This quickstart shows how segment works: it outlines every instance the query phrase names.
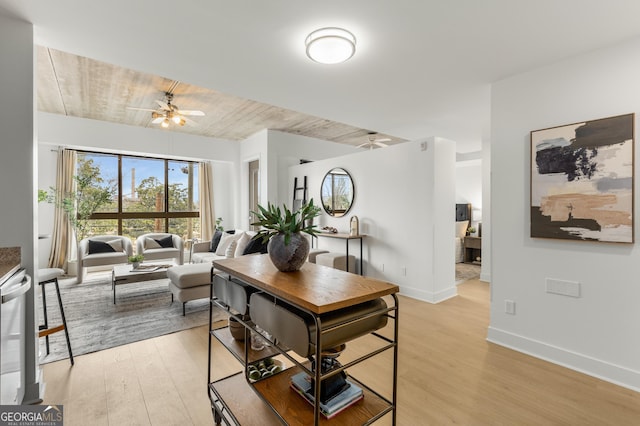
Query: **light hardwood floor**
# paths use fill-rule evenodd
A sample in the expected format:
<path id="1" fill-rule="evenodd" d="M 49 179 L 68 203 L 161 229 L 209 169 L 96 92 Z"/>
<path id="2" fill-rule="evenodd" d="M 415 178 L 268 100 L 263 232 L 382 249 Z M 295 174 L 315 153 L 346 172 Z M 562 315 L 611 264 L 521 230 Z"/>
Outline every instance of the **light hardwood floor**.
<path id="1" fill-rule="evenodd" d="M 487 342 L 486 335 L 489 319 L 489 285 L 473 279 L 458 286 L 459 296 L 436 305 L 400 297 L 400 331 L 398 387 L 398 425 L 640 425 L 640 394 L 632 391 Z M 67 360 L 44 365 L 45 392 L 44 404 L 64 404 L 65 425 L 209 425 L 213 422 L 206 390 L 207 360 L 207 326 L 185 331 L 78 357 L 73 368 Z M 357 377 L 386 390 L 390 390 L 389 367 L 390 356 L 383 354 L 349 371 Z M 216 344 L 216 376 L 239 369 L 238 364 Z M 349 344 L 344 356 L 348 358 L 366 350 L 370 343 L 366 337 Z M 389 424 L 389 418 L 384 418 L 378 424 Z M 335 425 L 341 424 L 337 416 Z"/>

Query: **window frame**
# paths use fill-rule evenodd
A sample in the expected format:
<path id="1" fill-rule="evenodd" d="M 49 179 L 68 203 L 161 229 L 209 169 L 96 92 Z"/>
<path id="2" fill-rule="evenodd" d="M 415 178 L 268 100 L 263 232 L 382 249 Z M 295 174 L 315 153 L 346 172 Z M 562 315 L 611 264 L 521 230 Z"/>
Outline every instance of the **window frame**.
<path id="1" fill-rule="evenodd" d="M 113 156 L 117 158 L 117 203 L 117 212 L 95 212 L 90 216 L 89 220 L 117 220 L 117 229 L 118 235 L 122 235 L 123 227 L 123 220 L 130 219 L 161 219 L 164 223 L 164 232 L 169 232 L 169 223 L 170 219 L 179 218 L 200 218 L 200 211 L 169 212 L 169 162 L 180 162 L 191 163 L 197 166 L 200 162 L 180 159 L 172 159 L 141 155 L 125 154 L 83 150 L 77 150 L 77 154 L 92 155 Z M 155 160 L 159 160 L 163 161 L 164 169 L 164 198 L 163 202 L 164 206 L 164 211 L 160 212 L 123 212 L 123 193 L 122 170 L 122 163 L 123 157 Z"/>

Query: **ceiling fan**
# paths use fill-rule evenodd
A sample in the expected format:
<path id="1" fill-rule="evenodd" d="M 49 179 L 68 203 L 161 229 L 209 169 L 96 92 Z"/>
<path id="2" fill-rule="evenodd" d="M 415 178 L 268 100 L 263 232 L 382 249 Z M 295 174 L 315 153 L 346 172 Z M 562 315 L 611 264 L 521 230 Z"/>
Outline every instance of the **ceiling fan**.
<path id="1" fill-rule="evenodd" d="M 152 119 L 152 123 L 161 125 L 161 127 L 166 128 L 173 122 L 178 125 L 183 126 L 187 123 L 194 123 L 193 121 L 187 118 L 187 116 L 205 116 L 204 112 L 197 110 L 182 110 L 176 105 L 172 103 L 173 99 L 173 94 L 170 92 L 165 92 L 165 100 L 156 100 L 155 102 L 159 105 L 159 109 L 153 109 L 130 107 L 126 109 L 152 112 L 151 113 Z"/>
<path id="2" fill-rule="evenodd" d="M 388 147 L 388 144 L 384 143 L 392 140 L 389 138 L 376 138 L 377 133 L 371 131 L 368 135 L 368 141 L 364 143 L 357 146 L 357 148 L 369 148 L 371 151 L 376 146 L 381 148 Z"/>

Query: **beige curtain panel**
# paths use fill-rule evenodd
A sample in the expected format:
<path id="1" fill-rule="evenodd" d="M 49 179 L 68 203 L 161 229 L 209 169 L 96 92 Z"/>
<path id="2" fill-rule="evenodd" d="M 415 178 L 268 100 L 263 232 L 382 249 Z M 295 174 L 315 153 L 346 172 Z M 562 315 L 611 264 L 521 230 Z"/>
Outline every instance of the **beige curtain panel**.
<path id="1" fill-rule="evenodd" d="M 206 241 L 211 239 L 214 233 L 215 227 L 214 200 L 213 189 L 213 170 L 211 162 L 201 162 L 199 165 L 199 190 L 201 230 L 201 240 Z"/>
<path id="2" fill-rule="evenodd" d="M 75 240 L 72 228 L 65 212 L 57 202 L 54 217 L 54 225 L 52 235 L 52 244 L 48 264 L 52 268 L 61 268 L 67 271 L 68 261 L 71 249 L 75 244 Z M 75 170 L 77 157 L 76 151 L 65 149 L 59 149 L 58 152 L 56 178 L 56 193 L 63 195 L 75 190 L 75 182 L 73 178 Z"/>

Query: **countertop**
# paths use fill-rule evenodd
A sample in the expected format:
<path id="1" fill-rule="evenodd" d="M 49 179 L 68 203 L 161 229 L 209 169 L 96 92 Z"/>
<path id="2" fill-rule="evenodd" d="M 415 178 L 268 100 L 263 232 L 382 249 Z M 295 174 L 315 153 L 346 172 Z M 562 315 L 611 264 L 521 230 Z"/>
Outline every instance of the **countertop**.
<path id="1" fill-rule="evenodd" d="M 9 247 L 7 248 L 0 248 L 0 284 L 4 283 L 7 279 L 20 269 L 21 263 L 21 251 L 20 247 Z"/>

